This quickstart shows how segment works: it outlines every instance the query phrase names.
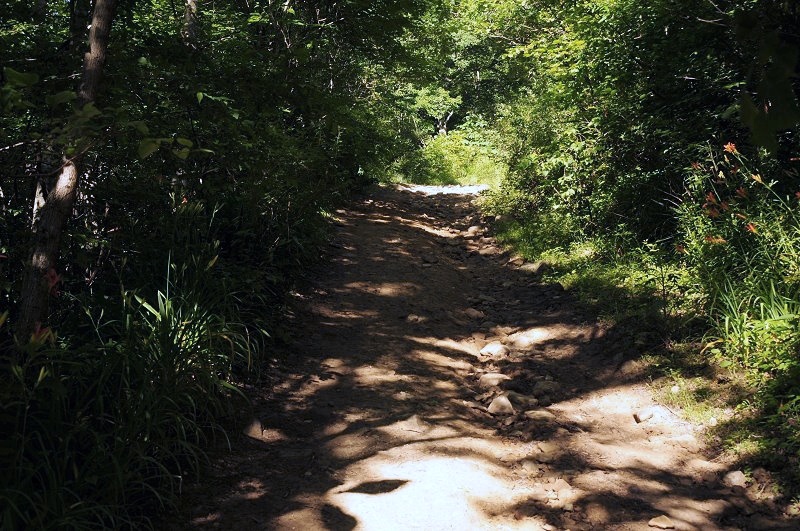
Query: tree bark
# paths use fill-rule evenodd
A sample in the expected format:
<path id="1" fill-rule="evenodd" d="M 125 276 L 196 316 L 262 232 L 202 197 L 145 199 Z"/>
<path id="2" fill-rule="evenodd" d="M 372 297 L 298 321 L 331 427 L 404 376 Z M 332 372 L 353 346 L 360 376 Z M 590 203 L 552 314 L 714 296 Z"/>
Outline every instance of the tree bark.
<path id="1" fill-rule="evenodd" d="M 42 328 L 47 317 L 50 295 L 58 281 L 57 262 L 63 231 L 72 210 L 79 184 L 81 155 L 77 155 L 71 159 L 65 157 L 58 176 L 52 189 L 48 191 L 44 204 L 39 208 L 33 220 L 33 231 L 30 257 L 22 281 L 20 311 L 15 330 L 18 342 L 24 345 Z M 94 8 L 89 36 L 89 49 L 84 57 L 82 82 L 78 91 L 78 104 L 80 108 L 95 101 L 100 84 L 107 54 L 108 42 L 117 0 L 96 0 Z"/>
<path id="2" fill-rule="evenodd" d="M 182 33 L 185 44 L 193 49 L 197 49 L 198 17 L 198 0 L 185 0 L 184 25 Z"/>

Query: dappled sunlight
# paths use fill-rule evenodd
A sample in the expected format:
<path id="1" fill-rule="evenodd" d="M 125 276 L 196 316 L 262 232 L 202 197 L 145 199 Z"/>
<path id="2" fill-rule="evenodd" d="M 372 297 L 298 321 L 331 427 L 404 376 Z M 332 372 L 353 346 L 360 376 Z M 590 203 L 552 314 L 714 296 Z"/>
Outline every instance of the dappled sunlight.
<path id="1" fill-rule="evenodd" d="M 429 196 L 425 213 L 413 215 L 422 199 L 384 189 L 384 198 L 343 216 L 349 220 L 339 248 L 350 260 L 340 261 L 322 276 L 320 295 L 304 299 L 291 352 L 298 365 L 274 390 L 262 409 L 263 435 L 280 430 L 281 438 L 257 437 L 268 453 L 261 483 L 236 484 L 240 500 L 221 503 L 234 512 L 245 503 L 256 503 L 270 529 L 486 529 L 631 529 L 646 526 L 651 518 L 668 514 L 677 529 L 717 529 L 719 520 L 738 517 L 717 483 L 727 468 L 700 455 L 700 433 L 669 410 L 655 405 L 629 347 L 613 341 L 613 327 L 586 320 L 560 285 L 543 284 L 501 251 L 459 204 L 459 196 Z M 438 214 L 454 211 L 465 212 L 455 228 Z M 229 513 L 213 522 L 236 521 Z M 280 491 L 267 487 L 273 482 L 282 486 Z"/>
<path id="2" fill-rule="evenodd" d="M 414 296 L 421 288 L 418 284 L 403 282 L 363 282 L 355 282 L 344 285 L 345 289 L 360 291 L 388 297 L 401 297 Z"/>
<path id="3" fill-rule="evenodd" d="M 404 530 L 416 527 L 421 515 L 436 515 L 452 529 L 498 529 L 510 525 L 515 529 L 535 529 L 530 522 L 520 525 L 508 511 L 508 507 L 527 498 L 527 491 L 501 479 L 503 472 L 502 468 L 489 463 L 485 460 L 467 455 L 459 456 L 426 456 L 422 447 L 414 460 L 405 455 L 398 456 L 392 451 L 382 452 L 370 459 L 356 463 L 348 471 L 348 475 L 357 478 L 352 483 L 346 483 L 328 492 L 325 499 L 355 517 L 362 529 Z M 355 492 L 358 482 L 380 481 L 404 481 L 400 488 L 378 495 Z M 459 441 L 447 441 L 457 445 Z"/>
<path id="4" fill-rule="evenodd" d="M 472 344 L 447 338 L 445 339 L 430 337 L 420 337 L 408 336 L 406 339 L 419 344 L 437 347 L 445 351 L 450 351 L 459 352 L 466 355 L 473 356 L 478 353 Z M 465 368 L 470 368 L 469 362 L 457 359 L 452 356 L 445 356 L 448 360 L 444 360 L 450 367 Z"/>

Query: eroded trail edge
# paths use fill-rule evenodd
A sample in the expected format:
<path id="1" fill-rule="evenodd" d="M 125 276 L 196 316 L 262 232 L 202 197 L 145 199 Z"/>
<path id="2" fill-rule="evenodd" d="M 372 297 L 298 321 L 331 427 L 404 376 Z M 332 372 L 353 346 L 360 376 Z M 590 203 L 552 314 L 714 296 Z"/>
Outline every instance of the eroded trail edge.
<path id="1" fill-rule="evenodd" d="M 330 260 L 303 291 L 295 294 L 290 316 L 292 335 L 288 367 L 275 374 L 274 386 L 256 391 L 257 420 L 234 445 L 234 452 L 216 459 L 209 478 L 192 489 L 182 523 L 188 528 L 334 530 L 651 529 L 790 529 L 769 501 L 752 496 L 745 482 L 708 456 L 701 442 L 700 430 L 652 401 L 641 366 L 629 349 L 613 340 L 615 331 L 586 319 L 562 286 L 539 283 L 535 264 L 526 264 L 502 251 L 490 236 L 464 190 L 427 190 L 381 187 L 351 208 L 337 212 L 337 234 L 331 245 Z"/>

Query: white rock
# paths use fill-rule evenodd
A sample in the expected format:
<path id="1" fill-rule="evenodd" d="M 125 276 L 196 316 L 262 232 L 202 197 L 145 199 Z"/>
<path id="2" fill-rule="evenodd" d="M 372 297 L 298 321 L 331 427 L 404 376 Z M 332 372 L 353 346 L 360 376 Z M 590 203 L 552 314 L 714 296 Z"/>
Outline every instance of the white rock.
<path id="1" fill-rule="evenodd" d="M 488 388 L 500 386 L 501 382 L 512 379 L 508 376 L 500 373 L 486 373 L 481 376 L 479 380 L 479 387 L 484 388 Z"/>
<path id="2" fill-rule="evenodd" d="M 633 416 L 636 423 L 641 423 L 646 421 L 652 418 L 654 413 L 652 408 L 645 408 L 634 413 Z"/>
<path id="3" fill-rule="evenodd" d="M 512 343 L 515 348 L 523 349 L 527 349 L 545 340 L 552 338 L 552 332 L 544 328 L 532 328 L 532 329 L 521 331 L 513 334 L 509 336 L 509 342 Z"/>
<path id="4" fill-rule="evenodd" d="M 480 354 L 486 356 L 499 357 L 507 355 L 509 353 L 509 349 L 499 341 L 494 341 L 489 343 L 481 349 Z"/>
<path id="5" fill-rule="evenodd" d="M 537 461 L 544 463 L 549 463 L 557 458 L 561 451 L 561 446 L 554 443 L 546 442 L 539 442 L 537 445 L 541 453 L 537 454 L 533 456 Z"/>
<path id="6" fill-rule="evenodd" d="M 674 529 L 675 525 L 673 521 L 666 515 L 662 515 L 657 517 L 653 518 L 648 522 L 648 526 L 657 528 L 662 529 Z"/>
<path id="7" fill-rule="evenodd" d="M 259 419 L 253 418 L 249 424 L 244 428 L 243 427 L 242 433 L 247 436 L 256 439 L 261 439 L 263 435 L 263 425 Z"/>
<path id="8" fill-rule="evenodd" d="M 740 487 L 745 488 L 747 484 L 747 480 L 744 474 L 741 470 L 737 470 L 729 472 L 724 476 L 723 480 L 723 484 L 729 487 Z"/>
<path id="9" fill-rule="evenodd" d="M 550 421 L 555 419 L 555 415 L 549 411 L 542 409 L 537 410 L 533 410 L 525 411 L 525 416 L 529 419 L 537 421 L 544 421 L 542 422 Z"/>
<path id="10" fill-rule="evenodd" d="M 488 413 L 495 415 L 511 415 L 515 413 L 514 408 L 510 401 L 506 395 L 500 395 L 494 399 L 491 403 L 488 408 Z"/>

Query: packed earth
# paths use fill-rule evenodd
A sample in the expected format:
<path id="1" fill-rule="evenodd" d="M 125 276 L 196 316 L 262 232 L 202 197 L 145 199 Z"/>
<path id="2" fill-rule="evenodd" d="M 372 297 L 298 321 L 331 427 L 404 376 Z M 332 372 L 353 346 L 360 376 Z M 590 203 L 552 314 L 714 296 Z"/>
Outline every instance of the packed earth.
<path id="1" fill-rule="evenodd" d="M 704 426 L 688 423 L 677 412 L 654 401 L 644 366 L 634 346 L 611 325 L 593 322 L 561 285 L 541 282 L 542 263 L 527 263 L 503 250 L 491 236 L 491 220 L 482 218 L 474 205 L 477 189 L 465 187 L 380 186 L 347 209 L 336 211 L 336 231 L 327 255 L 311 280 L 293 294 L 287 313 L 288 345 L 268 383 L 252 389 L 253 419 L 232 442 L 233 451 L 219 453 L 200 483 L 185 486 L 184 507 L 164 528 L 312 530 L 625 530 L 658 529 L 701 530 L 797 529 L 800 524 L 781 511 L 764 470 L 742 472 L 726 463 L 704 444 Z"/>

